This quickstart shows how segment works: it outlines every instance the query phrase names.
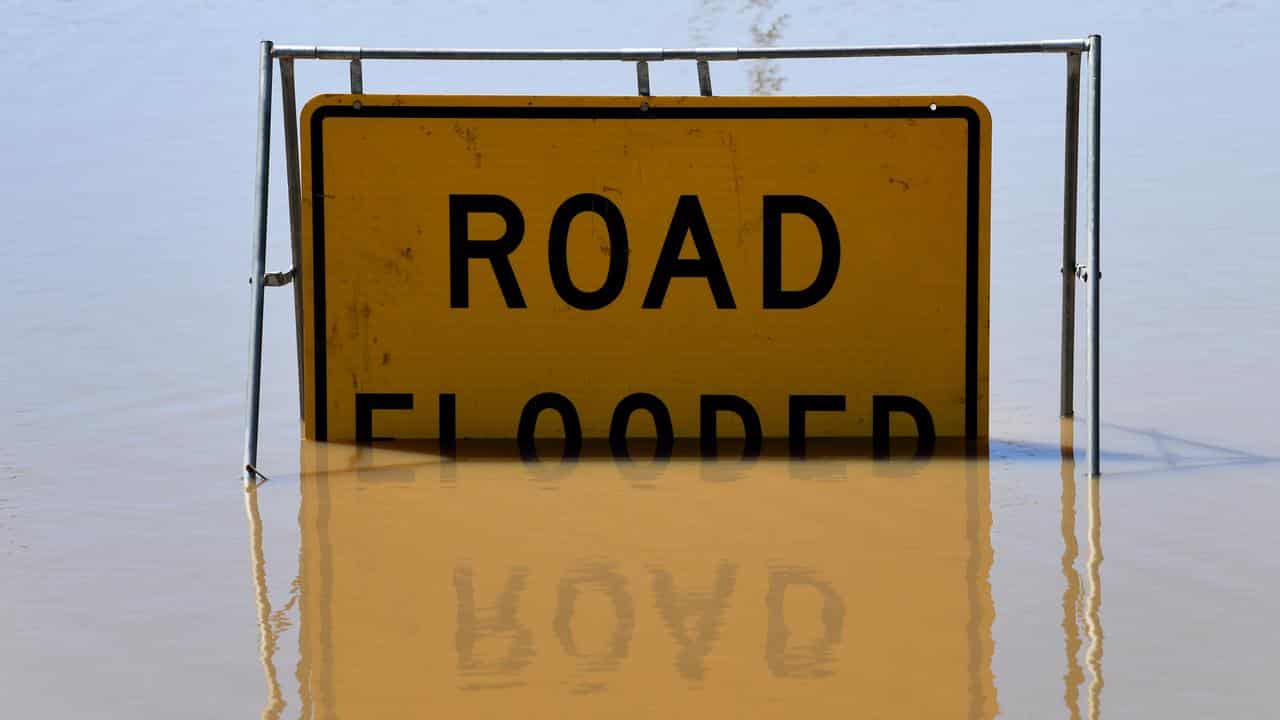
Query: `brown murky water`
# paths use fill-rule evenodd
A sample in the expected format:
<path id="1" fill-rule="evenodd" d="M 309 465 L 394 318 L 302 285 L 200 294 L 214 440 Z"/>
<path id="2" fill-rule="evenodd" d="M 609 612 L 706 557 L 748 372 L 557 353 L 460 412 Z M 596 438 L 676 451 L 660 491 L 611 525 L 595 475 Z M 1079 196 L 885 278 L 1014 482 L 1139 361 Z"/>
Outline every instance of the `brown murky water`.
<path id="1" fill-rule="evenodd" d="M 1280 631 L 1272 618 L 1280 585 L 1280 447 L 1273 424 L 1280 329 L 1280 238 L 1270 209 L 1280 189 L 1274 81 L 1278 8 L 1264 2 L 1027 4 L 718 2 L 578 3 L 168 5 L 118 1 L 0 4 L 0 77 L 6 86 L 0 249 L 0 713 L 5 717 L 695 716 L 704 717 L 1274 717 Z M 268 298 L 262 465 L 273 479 L 246 496 L 239 486 L 256 40 L 399 46 L 647 46 L 947 42 L 1071 36 L 1093 31 L 1107 36 L 1104 133 L 1104 471 L 1101 481 L 1083 477 L 1072 439 L 1084 426 L 1056 420 L 1063 65 L 1059 57 L 712 65 L 716 93 L 964 93 L 982 98 L 993 115 L 991 457 L 879 464 L 834 449 L 819 459 L 618 464 L 603 458 L 535 466 L 488 452 L 444 462 L 427 449 L 303 445 L 297 436 L 292 315 L 286 293 Z M 365 64 L 368 90 L 630 94 L 635 76 L 625 65 Z M 299 63 L 299 96 L 342 88 L 345 66 Z M 693 67 L 663 62 L 652 67 L 654 93 L 693 93 Z M 282 180 L 272 187 L 271 268 L 288 263 Z"/>
<path id="2" fill-rule="evenodd" d="M 485 446 L 447 460 L 427 447 L 303 444 L 300 477 L 269 481 L 246 496 L 268 716 L 365 717 L 445 711 L 451 716 L 618 717 L 990 717 L 1019 714 L 1101 717 L 1108 696 L 1136 699 L 1151 714 L 1180 717 L 1187 696 L 1236 716 L 1265 716 L 1264 697 L 1249 690 L 1273 673 L 1276 646 L 1269 641 L 1261 586 L 1275 582 L 1273 557 L 1241 550 L 1266 547 L 1273 534 L 1267 508 L 1280 494 L 1259 469 L 1271 462 L 1157 436 L 1138 436 L 1113 477 L 1085 480 L 1075 468 L 1072 423 L 1065 422 L 1056 447 L 997 444 L 991 461 L 952 459 L 874 462 L 836 446 L 803 461 L 768 456 L 755 461 L 617 462 L 598 453 L 576 462 L 526 463 Z M 1219 535 L 1225 497 L 1263 504 L 1234 514 L 1230 539 Z M 1166 485 L 1158 514 L 1151 508 L 1150 477 Z M 1139 452 L 1148 441 L 1163 447 L 1160 458 Z"/>

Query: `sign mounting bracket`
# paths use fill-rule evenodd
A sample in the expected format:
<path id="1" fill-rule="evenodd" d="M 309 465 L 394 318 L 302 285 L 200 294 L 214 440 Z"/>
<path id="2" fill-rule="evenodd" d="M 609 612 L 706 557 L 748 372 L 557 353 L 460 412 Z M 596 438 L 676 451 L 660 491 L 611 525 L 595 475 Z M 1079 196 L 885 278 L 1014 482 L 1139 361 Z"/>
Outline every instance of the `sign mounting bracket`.
<path id="1" fill-rule="evenodd" d="M 1090 476 L 1100 476 L 1101 354 L 1100 272 L 1101 240 L 1101 36 L 1096 34 L 1079 39 L 932 45 L 831 46 L 742 48 L 520 50 L 514 49 L 371 48 L 282 45 L 263 40 L 259 46 L 258 144 L 254 186 L 254 228 L 251 256 L 251 329 L 247 391 L 243 481 L 250 485 L 256 478 L 263 327 L 263 294 L 269 275 L 282 276 L 290 273 L 265 273 L 273 61 L 280 62 L 293 264 L 296 269 L 300 262 L 299 234 L 301 209 L 294 67 L 295 59 L 350 60 L 351 91 L 363 94 L 362 60 L 518 61 L 635 61 L 638 94 L 648 96 L 648 61 L 694 60 L 698 66 L 700 94 L 712 95 L 708 59 L 731 60 L 945 56 L 958 55 L 1065 54 L 1068 74 L 1066 113 L 1063 268 L 1075 267 L 1075 198 L 1079 180 L 1077 176 L 1080 59 L 1088 54 L 1086 141 L 1089 153 L 1085 170 L 1088 262 L 1079 280 L 1093 280 L 1087 284 L 1088 471 Z M 1060 379 L 1063 389 L 1060 412 L 1065 418 L 1073 414 L 1070 394 L 1074 372 L 1074 288 L 1072 275 L 1063 271 L 1063 356 Z M 291 275 L 295 292 L 295 314 L 299 356 L 301 361 L 301 283 Z M 302 402 L 302 365 L 299 361 L 299 395 Z"/>

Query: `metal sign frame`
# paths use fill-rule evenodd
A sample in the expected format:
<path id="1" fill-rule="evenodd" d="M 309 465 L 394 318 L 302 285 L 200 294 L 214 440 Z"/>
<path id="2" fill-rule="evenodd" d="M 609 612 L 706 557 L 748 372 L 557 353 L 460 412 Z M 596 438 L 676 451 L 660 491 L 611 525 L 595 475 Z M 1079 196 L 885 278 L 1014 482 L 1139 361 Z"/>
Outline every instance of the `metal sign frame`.
<path id="1" fill-rule="evenodd" d="M 250 279 L 251 317 L 243 479 L 250 486 L 261 475 L 256 467 L 258 446 L 264 298 L 265 288 L 293 284 L 299 380 L 299 407 L 303 408 L 302 353 L 301 220 L 301 200 L 298 125 L 293 63 L 298 59 L 348 61 L 351 94 L 364 94 L 362 60 L 520 61 L 617 61 L 634 63 L 638 95 L 650 96 L 649 62 L 678 60 L 695 61 L 700 95 L 712 96 L 710 62 L 743 60 L 1035 54 L 1064 54 L 1067 68 L 1065 124 L 1060 381 L 1060 417 L 1074 415 L 1075 291 L 1078 280 L 1087 285 L 1088 473 L 1092 477 L 1100 476 L 1100 291 L 1101 219 L 1100 206 L 1101 74 L 1102 36 L 1095 34 L 1079 39 L 974 44 L 740 48 L 524 50 L 508 49 L 431 49 L 280 45 L 264 40 L 259 45 L 258 131 L 254 200 L 254 230 Z M 289 210 L 292 265 L 286 272 L 268 273 L 265 268 L 266 253 L 273 61 L 279 62 Z M 1077 206 L 1079 191 L 1079 135 L 1081 55 L 1089 56 L 1086 178 L 1087 264 L 1077 264 Z"/>

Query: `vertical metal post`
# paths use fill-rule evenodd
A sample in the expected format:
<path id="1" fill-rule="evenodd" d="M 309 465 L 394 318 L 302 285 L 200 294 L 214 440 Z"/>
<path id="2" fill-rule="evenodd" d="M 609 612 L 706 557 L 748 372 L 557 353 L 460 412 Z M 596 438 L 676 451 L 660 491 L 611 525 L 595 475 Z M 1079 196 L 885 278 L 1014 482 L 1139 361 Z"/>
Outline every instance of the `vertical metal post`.
<path id="1" fill-rule="evenodd" d="M 1100 198 L 1101 190 L 1100 166 L 1101 146 L 1101 85 L 1102 43 L 1100 35 L 1089 36 L 1089 113 L 1088 126 L 1089 148 L 1088 171 L 1089 213 L 1088 220 L 1089 248 L 1089 260 L 1086 277 L 1088 281 L 1089 403 L 1089 472 L 1091 476 L 1101 475 L 1100 456 L 1100 342 L 1101 226 Z"/>
<path id="2" fill-rule="evenodd" d="M 645 97 L 650 96 L 650 82 L 649 69 L 647 61 L 641 60 L 636 63 L 637 86 L 639 95 Z"/>
<path id="3" fill-rule="evenodd" d="M 696 63 L 700 94 L 703 96 L 712 96 L 712 87 L 708 61 L 700 58 Z"/>
<path id="4" fill-rule="evenodd" d="M 272 93 L 272 41 L 262 41 L 260 45 L 257 162 L 254 195 L 254 212 L 255 228 L 251 261 L 251 335 L 249 351 L 249 374 L 247 386 L 247 409 L 243 480 L 247 486 L 252 485 L 256 472 L 262 354 L 264 287 L 266 248 L 271 99 Z"/>
<path id="5" fill-rule="evenodd" d="M 355 58 L 350 61 L 350 85 L 352 94 L 363 94 L 362 64 L 360 58 Z"/>
<path id="6" fill-rule="evenodd" d="M 301 211 L 298 124 L 295 87 L 294 58 L 279 58 L 281 82 L 282 109 L 285 149 L 292 262 L 292 285 L 295 307 L 295 327 L 298 382 L 299 418 L 303 415 L 305 404 L 303 373 L 303 287 L 301 275 Z"/>
<path id="7" fill-rule="evenodd" d="M 1079 103 L 1081 58 L 1079 53 L 1067 53 L 1067 79 L 1066 98 L 1063 226 L 1061 279 L 1062 283 L 1060 385 L 1060 417 L 1072 417 L 1074 413 L 1075 294 L 1077 278 L 1077 207 L 1078 193 Z"/>

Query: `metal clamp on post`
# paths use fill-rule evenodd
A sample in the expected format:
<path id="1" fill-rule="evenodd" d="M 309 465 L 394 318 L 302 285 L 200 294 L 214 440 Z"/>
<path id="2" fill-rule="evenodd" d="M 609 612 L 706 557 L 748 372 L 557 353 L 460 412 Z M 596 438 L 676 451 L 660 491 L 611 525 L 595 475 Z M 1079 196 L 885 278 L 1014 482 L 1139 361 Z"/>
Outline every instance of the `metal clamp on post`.
<path id="1" fill-rule="evenodd" d="M 363 84 L 363 77 L 361 60 L 358 56 L 350 61 L 349 70 L 351 93 L 358 95 L 364 93 Z"/>
<path id="2" fill-rule="evenodd" d="M 636 61 L 637 88 L 639 95 L 643 97 L 650 96 L 651 89 L 648 62 L 644 60 Z"/>
<path id="3" fill-rule="evenodd" d="M 289 270 L 282 272 L 265 273 L 263 277 L 263 283 L 264 287 L 279 287 L 286 286 L 292 283 L 295 275 L 295 268 L 290 268 Z"/>
<path id="4" fill-rule="evenodd" d="M 707 59 L 698 59 L 696 63 L 700 94 L 707 97 L 712 96 L 712 89 L 709 65 Z"/>

